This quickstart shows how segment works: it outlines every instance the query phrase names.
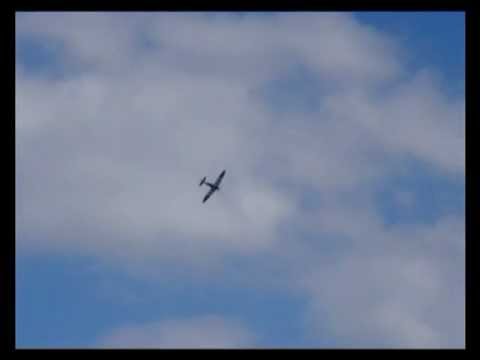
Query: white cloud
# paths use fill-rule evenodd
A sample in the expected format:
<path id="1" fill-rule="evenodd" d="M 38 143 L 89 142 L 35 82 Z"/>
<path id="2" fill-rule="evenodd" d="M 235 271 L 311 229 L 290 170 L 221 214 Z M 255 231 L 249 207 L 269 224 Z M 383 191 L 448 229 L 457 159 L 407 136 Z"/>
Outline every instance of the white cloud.
<path id="1" fill-rule="evenodd" d="M 321 264 L 305 274 L 305 286 L 311 297 L 312 316 L 317 320 L 316 326 L 334 333 L 339 340 L 339 346 L 356 347 L 417 347 L 426 348 L 449 347 L 464 347 L 465 326 L 464 311 L 464 229 L 460 218 L 444 218 L 433 226 L 412 227 L 404 225 L 391 230 L 372 229 L 370 238 L 367 233 L 356 235 L 357 245 L 327 264 Z M 377 237 L 375 232 L 383 234 Z"/>
<path id="2" fill-rule="evenodd" d="M 126 326 L 114 330 L 103 337 L 97 346 L 101 348 L 171 348 L 175 349 L 186 348 L 252 348 L 255 344 L 255 338 L 245 326 L 237 321 L 214 315 L 208 315 L 185 319 L 179 319 L 165 320 L 160 322 Z"/>
<path id="3" fill-rule="evenodd" d="M 456 173 L 464 171 L 465 156 L 464 152 L 465 134 L 465 108 L 464 102 L 451 101 L 443 95 L 435 85 L 432 76 L 427 72 L 421 72 L 406 82 L 402 83 L 388 94 L 381 96 L 371 96 L 367 93 L 356 92 L 330 98 L 327 104 L 338 117 L 353 118 L 353 122 L 365 127 L 386 152 L 408 156 L 412 156 L 445 170 Z"/>
<path id="4" fill-rule="evenodd" d="M 438 219 L 438 227 L 387 229 L 372 199 L 372 188 L 401 170 L 405 159 L 419 160 L 446 175 L 464 176 L 464 103 L 448 98 L 427 70 L 408 75 L 402 61 L 406 49 L 400 49 L 393 39 L 345 14 L 281 14 L 263 17 L 196 16 L 192 14 L 92 14 L 34 13 L 17 16 L 17 36 L 60 42 L 59 60 L 67 69 L 61 77 L 33 74 L 17 60 L 16 87 L 16 228 L 18 251 L 55 251 L 93 254 L 131 268 L 169 263 L 178 268 L 194 264 L 198 273 L 228 259 L 228 255 L 258 256 L 284 264 L 285 279 L 299 277 L 320 324 L 322 316 L 328 316 L 327 328 L 353 344 L 405 346 L 441 346 L 462 343 L 462 293 L 459 287 L 452 294 L 444 289 L 463 280 L 458 268 L 463 270 L 462 229 L 458 219 Z M 319 105 L 314 111 L 281 113 L 276 110 L 276 90 L 270 84 L 299 64 L 305 67 L 312 81 L 321 84 L 322 92 L 312 95 Z M 196 186 L 203 175 L 213 177 L 226 168 L 225 187 L 206 204 L 200 203 L 205 190 Z M 309 239 L 285 235 L 285 224 L 295 224 L 310 234 Z M 307 197 L 318 197 L 316 210 L 303 209 L 301 202 Z M 330 257 L 319 255 L 319 247 L 329 248 Z M 275 100 L 266 103 L 264 91 Z M 282 284 L 298 291 L 297 284 Z M 163 324 L 157 329 L 165 339 Z M 433 246 L 440 237 L 441 247 Z M 364 292 L 357 303 L 355 296 Z"/>

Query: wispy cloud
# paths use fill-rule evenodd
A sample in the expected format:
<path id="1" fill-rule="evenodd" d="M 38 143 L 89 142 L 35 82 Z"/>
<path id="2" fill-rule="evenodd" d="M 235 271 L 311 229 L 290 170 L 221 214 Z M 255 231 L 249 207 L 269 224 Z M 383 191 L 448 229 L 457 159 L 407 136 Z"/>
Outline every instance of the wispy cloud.
<path id="1" fill-rule="evenodd" d="M 389 231 L 381 230 L 371 223 L 368 231 L 350 236 L 354 250 L 346 252 L 325 264 L 317 266 L 305 273 L 305 286 L 311 294 L 311 314 L 316 320 L 316 327 L 337 334 L 338 346 L 371 347 L 418 347 L 423 348 L 452 347 L 464 347 L 464 298 L 465 294 L 464 271 L 464 249 L 460 240 L 464 237 L 464 227 L 461 218 L 441 219 L 435 226 L 403 226 Z"/>
<path id="2" fill-rule="evenodd" d="M 233 320 L 214 315 L 206 315 L 185 319 L 181 319 L 165 320 L 161 322 L 127 326 L 112 330 L 109 334 L 105 335 L 98 345 L 100 348 L 242 348 L 255 346 L 255 339 L 253 335 L 243 324 Z"/>

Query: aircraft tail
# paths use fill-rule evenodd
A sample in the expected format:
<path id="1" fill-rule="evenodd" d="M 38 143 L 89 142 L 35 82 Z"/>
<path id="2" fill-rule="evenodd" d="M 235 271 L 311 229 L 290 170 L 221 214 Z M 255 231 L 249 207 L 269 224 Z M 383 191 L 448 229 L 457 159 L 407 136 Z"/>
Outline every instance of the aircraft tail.
<path id="1" fill-rule="evenodd" d="M 206 179 L 206 177 L 204 177 L 201 181 L 199 185 L 200 186 L 201 186 L 205 183 Z"/>

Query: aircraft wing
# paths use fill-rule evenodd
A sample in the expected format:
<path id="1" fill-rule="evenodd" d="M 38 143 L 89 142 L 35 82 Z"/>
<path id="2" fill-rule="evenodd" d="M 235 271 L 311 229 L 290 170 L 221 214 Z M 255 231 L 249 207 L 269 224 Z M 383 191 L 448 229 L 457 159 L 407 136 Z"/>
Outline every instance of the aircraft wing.
<path id="1" fill-rule="evenodd" d="M 205 203 L 213 193 L 215 190 L 216 189 L 212 187 L 205 196 L 203 200 L 203 203 Z"/>
<path id="2" fill-rule="evenodd" d="M 216 186 L 218 187 L 224 176 L 226 171 L 224 169 L 217 179 L 215 183 L 215 187 Z"/>

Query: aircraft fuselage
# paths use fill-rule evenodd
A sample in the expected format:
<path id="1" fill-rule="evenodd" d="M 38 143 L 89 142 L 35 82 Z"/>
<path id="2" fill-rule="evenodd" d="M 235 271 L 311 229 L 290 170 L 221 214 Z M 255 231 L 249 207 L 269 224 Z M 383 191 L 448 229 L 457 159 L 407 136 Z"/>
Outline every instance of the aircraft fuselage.
<path id="1" fill-rule="evenodd" d="M 214 190 L 218 190 L 219 188 L 220 187 L 214 184 L 208 183 L 210 182 L 205 182 L 206 186 L 207 185 Z"/>

